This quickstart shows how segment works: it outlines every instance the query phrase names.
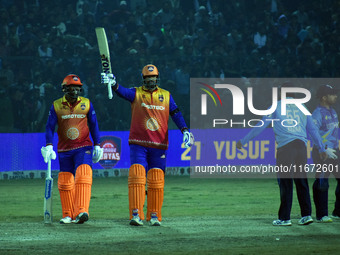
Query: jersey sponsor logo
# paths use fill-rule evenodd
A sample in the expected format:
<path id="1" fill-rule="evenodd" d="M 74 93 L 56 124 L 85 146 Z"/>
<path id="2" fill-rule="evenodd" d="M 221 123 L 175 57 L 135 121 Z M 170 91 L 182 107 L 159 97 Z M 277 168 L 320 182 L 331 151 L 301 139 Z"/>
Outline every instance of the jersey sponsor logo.
<path id="1" fill-rule="evenodd" d="M 76 128 L 73 127 L 68 129 L 66 134 L 69 139 L 74 140 L 78 138 L 79 136 L 79 130 Z"/>
<path id="2" fill-rule="evenodd" d="M 144 103 L 142 103 L 141 106 L 147 108 L 147 109 L 162 110 L 162 111 L 166 109 L 165 108 L 164 106 L 151 105 L 148 105 Z"/>
<path id="3" fill-rule="evenodd" d="M 153 131 L 157 131 L 159 129 L 159 125 L 156 119 L 152 118 L 151 118 L 147 120 L 146 125 L 147 129 Z"/>
<path id="4" fill-rule="evenodd" d="M 66 115 L 62 115 L 61 118 L 64 119 L 72 119 L 77 118 L 82 119 L 86 117 L 86 115 L 82 114 L 70 114 Z"/>

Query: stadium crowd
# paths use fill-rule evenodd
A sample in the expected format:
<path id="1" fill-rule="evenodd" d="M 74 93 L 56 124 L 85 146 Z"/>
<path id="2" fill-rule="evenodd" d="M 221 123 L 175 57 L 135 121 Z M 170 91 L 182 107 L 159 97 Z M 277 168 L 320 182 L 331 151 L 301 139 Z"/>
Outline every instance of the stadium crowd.
<path id="1" fill-rule="evenodd" d="M 139 86 L 142 78 L 136 75 L 144 65 L 151 63 L 156 65 L 160 71 L 161 86 L 171 91 L 182 110 L 187 122 L 189 122 L 189 77 L 218 77 L 222 78 L 261 77 L 340 77 L 340 52 L 339 19 L 340 1 L 324 0 L 305 0 L 295 1 L 273 0 L 235 0 L 231 1 L 213 0 L 169 0 L 165 1 L 149 0 L 65 0 L 53 1 L 31 0 L 0 0 L 0 79 L 1 83 L 0 94 L 1 109 L 0 132 L 43 132 L 50 106 L 54 98 L 62 94 L 60 85 L 64 76 L 70 73 L 78 74 L 84 83 L 84 93 L 95 105 L 101 130 L 129 130 L 129 105 L 122 102 L 120 97 L 108 102 L 105 88 L 100 86 L 100 62 L 95 34 L 95 27 L 100 26 L 105 27 L 108 36 L 113 70 L 118 82 L 126 86 Z"/>

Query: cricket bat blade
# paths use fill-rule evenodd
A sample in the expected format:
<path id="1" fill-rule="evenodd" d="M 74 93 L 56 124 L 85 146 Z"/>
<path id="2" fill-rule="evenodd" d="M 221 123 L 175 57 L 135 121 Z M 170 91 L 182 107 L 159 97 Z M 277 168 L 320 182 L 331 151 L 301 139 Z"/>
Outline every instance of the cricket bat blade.
<path id="1" fill-rule="evenodd" d="M 101 57 L 102 71 L 103 72 L 107 74 L 112 73 L 111 65 L 109 48 L 108 46 L 108 42 L 105 30 L 103 27 L 97 27 L 95 30 L 98 44 L 100 56 Z M 112 89 L 111 85 L 109 84 L 107 84 L 108 88 L 108 95 L 109 99 L 112 99 L 113 98 Z"/>
<path id="2" fill-rule="evenodd" d="M 44 223 L 48 223 L 46 224 L 52 223 L 53 218 L 52 215 L 52 203 L 53 185 L 53 179 L 51 176 L 51 159 L 49 159 L 48 165 L 47 176 L 45 180 L 45 185 L 44 204 Z"/>

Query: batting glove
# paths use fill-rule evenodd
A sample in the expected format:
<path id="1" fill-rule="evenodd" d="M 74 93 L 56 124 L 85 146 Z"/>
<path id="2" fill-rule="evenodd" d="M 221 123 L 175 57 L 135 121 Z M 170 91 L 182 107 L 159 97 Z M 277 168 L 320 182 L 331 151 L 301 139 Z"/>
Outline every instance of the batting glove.
<path id="1" fill-rule="evenodd" d="M 194 137 L 192 133 L 188 131 L 184 131 L 183 134 L 183 141 L 186 148 L 187 148 L 191 147 L 194 143 Z"/>
<path id="2" fill-rule="evenodd" d="M 115 86 L 116 84 L 116 78 L 113 74 L 109 73 L 110 74 L 102 73 L 101 74 L 101 83 L 104 84 L 109 84 L 111 86 Z"/>
<path id="3" fill-rule="evenodd" d="M 95 163 L 99 162 L 103 155 L 103 148 L 100 148 L 100 146 L 96 145 L 94 147 L 92 158 L 92 162 Z"/>
<path id="4" fill-rule="evenodd" d="M 326 151 L 325 151 L 328 157 L 329 158 L 333 159 L 337 159 L 339 157 L 335 154 L 336 150 L 329 148 L 327 148 Z"/>
<path id="5" fill-rule="evenodd" d="M 44 159 L 44 162 L 47 163 L 48 163 L 49 159 L 51 159 L 55 160 L 56 158 L 56 154 L 54 150 L 53 151 L 53 146 L 51 145 L 47 145 L 46 147 L 42 147 L 41 149 L 41 153 Z"/>

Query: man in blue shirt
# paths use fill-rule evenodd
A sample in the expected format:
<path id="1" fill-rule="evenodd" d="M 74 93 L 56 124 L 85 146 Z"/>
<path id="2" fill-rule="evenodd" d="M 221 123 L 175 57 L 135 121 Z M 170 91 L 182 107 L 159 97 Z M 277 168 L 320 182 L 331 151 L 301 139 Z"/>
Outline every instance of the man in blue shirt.
<path id="1" fill-rule="evenodd" d="M 310 115 L 306 115 L 295 105 L 287 104 L 286 109 L 286 115 L 281 114 L 282 101 L 279 101 L 275 112 L 268 116 L 264 116 L 262 120 L 271 119 L 279 120 L 274 122 L 273 129 L 277 146 L 277 155 L 276 166 L 304 166 L 307 162 L 307 131 L 320 148 L 320 158 L 327 158 L 326 150 L 318 133 L 318 131 Z M 305 172 L 296 167 L 297 171 L 294 173 L 278 173 L 278 182 L 280 190 L 280 198 L 281 202 L 278 214 L 278 219 L 273 221 L 273 226 L 292 226 L 290 218 L 293 196 L 293 181 L 295 184 L 302 217 L 297 224 L 302 225 L 306 225 L 313 222 L 311 215 L 311 202 L 307 177 Z M 258 135 L 269 125 L 270 121 L 262 121 L 267 124 L 260 127 L 253 128 L 246 136 L 237 143 L 237 148 L 241 149 L 243 145 L 247 143 Z M 285 83 L 280 87 L 295 87 L 290 83 Z M 295 94 L 289 93 L 287 98 L 295 97 Z"/>
<path id="2" fill-rule="evenodd" d="M 339 146 L 339 123 L 338 116 L 332 105 L 334 105 L 337 99 L 337 90 L 329 85 L 321 85 L 318 90 L 316 95 L 320 102 L 318 107 L 314 111 L 312 116 L 321 136 L 323 140 L 324 145 L 328 148 L 334 149 L 336 151 L 325 161 L 321 161 L 319 154 L 319 148 L 316 146 L 313 147 L 312 157 L 315 164 L 319 164 L 326 167 L 322 167 L 322 171 L 316 173 L 316 178 L 313 185 L 313 197 L 316 209 L 316 214 L 317 222 L 324 223 L 329 223 L 333 221 L 328 215 L 328 195 L 329 183 L 328 179 L 331 173 L 333 173 L 337 181 L 337 186 L 335 192 L 336 197 L 335 206 L 331 217 L 335 219 L 340 219 L 340 188 L 339 161 L 340 157 Z"/>

